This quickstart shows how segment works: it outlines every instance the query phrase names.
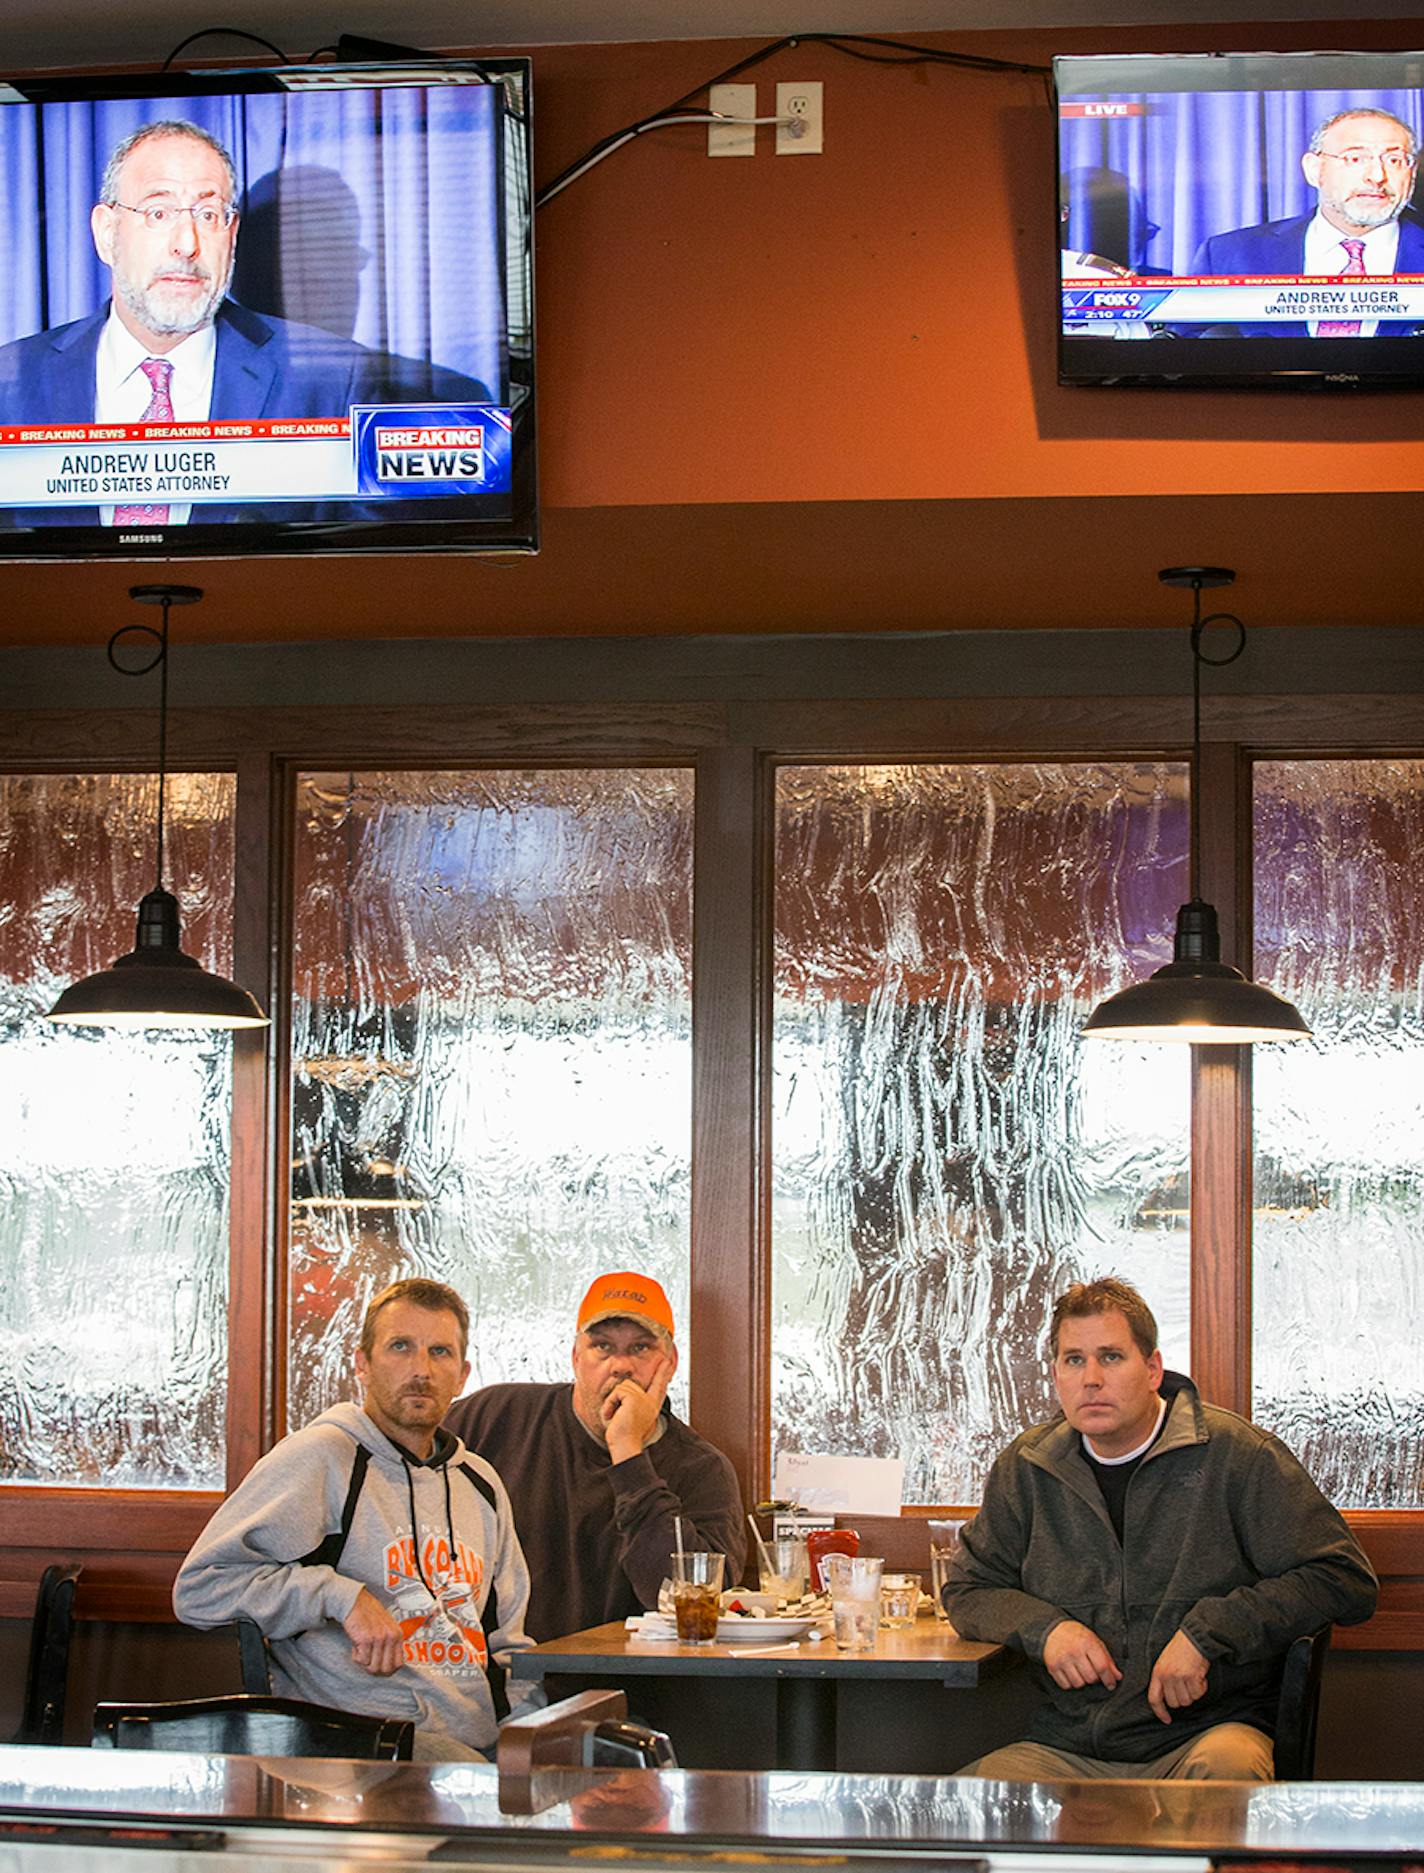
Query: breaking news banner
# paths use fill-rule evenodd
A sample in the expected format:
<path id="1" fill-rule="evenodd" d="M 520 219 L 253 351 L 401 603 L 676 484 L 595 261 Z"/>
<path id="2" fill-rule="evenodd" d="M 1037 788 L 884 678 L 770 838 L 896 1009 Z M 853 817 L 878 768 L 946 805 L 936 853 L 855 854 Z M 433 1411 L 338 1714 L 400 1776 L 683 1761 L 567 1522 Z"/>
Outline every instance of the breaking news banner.
<path id="1" fill-rule="evenodd" d="M 509 411 L 491 406 L 407 407 L 384 406 L 352 409 L 353 447 L 359 495 L 403 498 L 509 491 L 511 484 L 511 421 Z"/>
<path id="2" fill-rule="evenodd" d="M 1177 326 L 1220 323 L 1287 324 L 1321 320 L 1424 322 L 1424 275 L 1372 277 L 1190 278 L 1121 279 L 1105 284 L 1100 277 L 1077 286 L 1069 275 L 1063 282 L 1063 317 L 1075 324 L 1130 320 Z"/>
<path id="3" fill-rule="evenodd" d="M 313 501 L 499 491 L 510 487 L 510 419 L 508 410 L 473 406 L 364 406 L 347 419 L 261 419 L 178 424 L 88 424 L 0 426 L 0 507 L 88 507 L 140 503 L 244 505 L 280 501 Z M 375 437 L 388 427 L 393 439 L 379 461 Z M 371 451 L 369 477 L 361 457 L 363 447 Z"/>
<path id="4" fill-rule="evenodd" d="M 278 421 L 264 420 L 176 424 L 103 424 L 0 427 L 0 506 L 51 507 L 165 502 L 242 504 L 255 501 L 350 496 L 355 488 L 348 422 L 344 419 Z"/>

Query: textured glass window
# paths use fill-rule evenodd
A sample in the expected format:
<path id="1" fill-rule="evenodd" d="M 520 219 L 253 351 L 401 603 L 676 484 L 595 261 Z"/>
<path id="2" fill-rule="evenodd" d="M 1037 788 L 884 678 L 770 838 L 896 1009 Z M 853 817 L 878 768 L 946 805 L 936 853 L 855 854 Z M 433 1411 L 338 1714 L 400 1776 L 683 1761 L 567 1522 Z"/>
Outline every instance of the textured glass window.
<path id="1" fill-rule="evenodd" d="M 1186 893 L 1186 776 L 1181 766 L 1129 764 L 783 767 L 777 789 L 774 1058 L 773 1450 L 904 1458 L 907 1502 L 974 1502 L 993 1455 L 1051 1408 L 1044 1333 L 1053 1296 L 1072 1280 L 1113 1271 L 1137 1282 L 1159 1315 L 1167 1363 L 1183 1368 L 1189 1350 L 1188 1063 L 1183 1050 L 1080 1041 L 1079 1027 L 1096 998 L 1168 961 L 1175 908 Z"/>
<path id="2" fill-rule="evenodd" d="M 225 1475 L 231 1036 L 128 1033 L 50 1025 L 42 1016 L 65 986 L 133 949 L 137 903 L 154 882 L 156 784 L 152 775 L 0 776 L 0 1479 L 12 1482 L 156 1488 L 222 1488 Z M 231 973 L 234 780 L 229 774 L 168 776 L 166 883 L 181 899 L 185 947 L 211 969 Z"/>
<path id="3" fill-rule="evenodd" d="M 1255 964 L 1258 976 L 1295 1002 L 1312 1026 L 1313 1041 L 1255 1050 L 1254 1101 L 1253 1415 L 1284 1438 L 1339 1506 L 1391 1508 L 1424 1506 L 1424 883 L 1424 762 L 1400 760 L 1295 760 L 1257 763 L 1254 778 Z"/>
<path id="4" fill-rule="evenodd" d="M 453 1283 L 472 1308 L 472 1384 L 566 1376 L 577 1300 L 597 1273 L 631 1266 L 657 1276 L 673 1298 L 683 1362 L 673 1396 L 685 1395 L 689 1235 L 692 774 L 688 769 L 307 774 L 298 785 L 288 1420 L 297 1425 L 352 1392 L 351 1355 L 367 1299 L 389 1280 L 419 1274 Z"/>

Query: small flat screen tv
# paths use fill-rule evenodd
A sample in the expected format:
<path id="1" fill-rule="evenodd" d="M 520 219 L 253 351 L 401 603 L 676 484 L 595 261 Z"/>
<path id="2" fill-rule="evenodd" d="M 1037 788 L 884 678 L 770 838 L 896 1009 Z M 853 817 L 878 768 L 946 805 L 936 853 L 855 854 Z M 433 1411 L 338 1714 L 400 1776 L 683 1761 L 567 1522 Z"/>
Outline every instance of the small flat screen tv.
<path id="1" fill-rule="evenodd" d="M 1424 124 L 1424 52 L 1064 57 L 1055 61 L 1060 264 L 1059 379 L 1064 383 L 1354 388 L 1424 384 L 1424 219 L 1416 209 L 1417 151 Z"/>
<path id="2" fill-rule="evenodd" d="M 0 82 L 0 205 L 5 263 L 0 270 L 0 558 L 153 560 L 315 552 L 536 551 L 530 69 L 525 59 L 412 61 Z"/>

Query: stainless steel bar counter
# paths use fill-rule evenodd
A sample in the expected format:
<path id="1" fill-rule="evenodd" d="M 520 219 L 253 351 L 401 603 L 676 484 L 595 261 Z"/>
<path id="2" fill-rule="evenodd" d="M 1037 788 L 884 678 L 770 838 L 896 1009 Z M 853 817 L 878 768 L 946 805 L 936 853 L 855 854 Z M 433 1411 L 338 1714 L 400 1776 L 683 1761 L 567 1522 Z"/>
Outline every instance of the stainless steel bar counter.
<path id="1" fill-rule="evenodd" d="M 1403 1868 L 1424 1855 L 1424 1784 L 1306 1784 L 1266 1785 L 1181 1783 L 1003 1784 L 941 1778 L 808 1774 L 569 1770 L 569 1794 L 535 1816 L 513 1817 L 501 1812 L 494 1766 L 392 1764 L 0 1747 L 0 1868 L 5 1873 L 173 1873 L 212 1869 L 214 1852 L 262 1857 L 267 1868 L 452 1864 L 500 1869 L 614 1857 L 651 1873 L 687 1873 L 687 1862 L 715 1854 L 797 1865 L 923 1859 L 1006 1870 L 1042 1856 L 1046 1873 L 1082 1868 L 1172 1869 L 1361 1864 Z"/>

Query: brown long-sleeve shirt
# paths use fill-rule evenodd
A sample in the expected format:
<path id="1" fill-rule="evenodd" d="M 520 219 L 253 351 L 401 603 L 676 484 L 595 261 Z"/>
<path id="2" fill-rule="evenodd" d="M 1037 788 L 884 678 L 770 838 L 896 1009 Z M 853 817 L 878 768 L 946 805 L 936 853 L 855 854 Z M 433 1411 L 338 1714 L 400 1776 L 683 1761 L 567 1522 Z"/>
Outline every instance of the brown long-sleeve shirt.
<path id="1" fill-rule="evenodd" d="M 675 1544 L 674 1517 L 682 1516 L 684 1547 L 725 1553 L 727 1585 L 739 1581 L 745 1557 L 743 1510 L 735 1474 L 727 1457 L 664 1408 L 662 1434 L 639 1455 L 616 1464 L 576 1417 L 570 1384 L 513 1383 L 490 1386 L 455 1403 L 445 1422 L 498 1471 L 507 1488 L 532 1581 L 525 1630 L 538 1642 L 653 1608 Z"/>

